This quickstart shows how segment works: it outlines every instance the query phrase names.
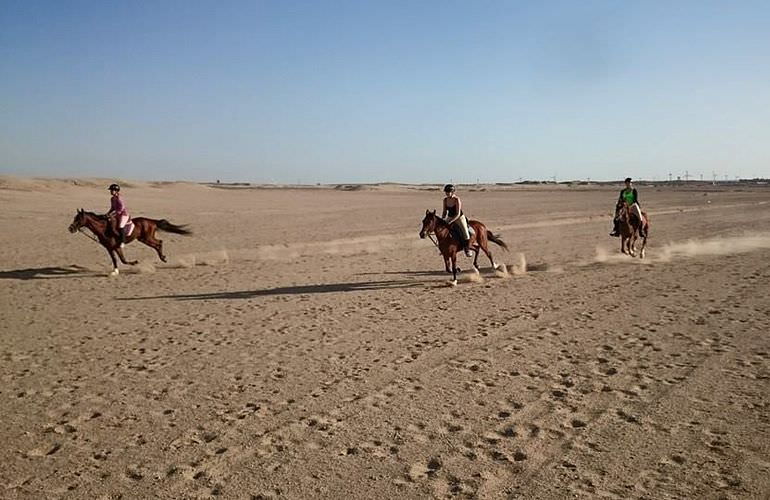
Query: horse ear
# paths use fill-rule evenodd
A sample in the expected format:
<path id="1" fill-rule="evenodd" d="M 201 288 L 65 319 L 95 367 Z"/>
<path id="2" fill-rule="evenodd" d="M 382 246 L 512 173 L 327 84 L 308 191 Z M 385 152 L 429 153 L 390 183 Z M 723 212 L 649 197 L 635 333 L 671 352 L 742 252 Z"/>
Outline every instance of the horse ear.
<path id="1" fill-rule="evenodd" d="M 436 210 L 434 209 L 432 212 L 433 216 L 434 215 L 436 214 Z"/>

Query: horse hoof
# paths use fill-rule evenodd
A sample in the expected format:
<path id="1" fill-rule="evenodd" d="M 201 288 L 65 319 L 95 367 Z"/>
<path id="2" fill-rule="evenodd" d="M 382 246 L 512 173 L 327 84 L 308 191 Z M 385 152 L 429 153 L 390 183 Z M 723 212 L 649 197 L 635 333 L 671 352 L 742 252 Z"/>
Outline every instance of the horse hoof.
<path id="1" fill-rule="evenodd" d="M 109 273 L 110 278 L 111 277 L 117 276 L 119 275 L 119 271 L 116 267 L 112 272 Z"/>
<path id="2" fill-rule="evenodd" d="M 128 263 L 133 266 L 138 264 L 140 262 L 138 261 L 132 261 Z"/>
<path id="3" fill-rule="evenodd" d="M 458 283 L 456 279 L 454 280 L 450 280 L 449 282 L 449 286 L 453 287 L 457 286 Z"/>
<path id="4" fill-rule="evenodd" d="M 165 256 L 161 256 L 160 258 L 162 262 L 166 263 L 167 262 L 167 258 Z"/>

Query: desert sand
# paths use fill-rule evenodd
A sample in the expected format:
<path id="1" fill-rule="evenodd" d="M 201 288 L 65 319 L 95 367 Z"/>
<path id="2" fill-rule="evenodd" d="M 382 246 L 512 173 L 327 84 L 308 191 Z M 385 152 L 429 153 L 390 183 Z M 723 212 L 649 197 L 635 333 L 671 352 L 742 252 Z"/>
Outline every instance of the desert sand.
<path id="1" fill-rule="evenodd" d="M 131 213 L 190 225 L 192 237 L 162 234 L 169 263 L 160 263 L 151 248 L 132 242 L 125 251 L 141 263 L 110 279 L 107 252 L 85 236 L 66 232 L 78 207 L 104 213 L 109 207 L 108 181 L 0 178 L 0 498 L 543 498 L 766 498 L 770 497 L 770 189 L 766 186 L 637 186 L 652 221 L 646 260 L 619 254 L 619 241 L 607 235 L 618 186 L 459 187 L 469 217 L 481 220 L 511 246 L 508 253 L 493 245 L 495 259 L 506 264 L 507 273 L 495 273 L 483 257 L 481 278 L 464 272 L 457 287 L 450 287 L 435 247 L 417 236 L 425 209 L 440 208 L 441 192 L 424 186 L 379 185 L 356 188 L 223 188 L 190 183 L 124 183 L 122 191 Z"/>

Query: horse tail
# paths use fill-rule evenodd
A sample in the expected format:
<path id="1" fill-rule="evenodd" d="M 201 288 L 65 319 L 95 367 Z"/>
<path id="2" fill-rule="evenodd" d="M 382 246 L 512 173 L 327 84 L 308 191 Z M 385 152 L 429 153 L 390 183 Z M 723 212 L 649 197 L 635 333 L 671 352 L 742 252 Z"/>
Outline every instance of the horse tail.
<path id="1" fill-rule="evenodd" d="M 508 247 L 506 243 L 499 237 L 494 235 L 491 231 L 487 230 L 487 239 L 495 243 L 503 248 L 503 249 L 508 250 Z"/>
<path id="2" fill-rule="evenodd" d="M 193 233 L 186 229 L 184 225 L 179 226 L 175 225 L 164 219 L 160 219 L 156 223 L 157 228 L 164 231 L 172 233 L 184 235 L 189 235 Z"/>

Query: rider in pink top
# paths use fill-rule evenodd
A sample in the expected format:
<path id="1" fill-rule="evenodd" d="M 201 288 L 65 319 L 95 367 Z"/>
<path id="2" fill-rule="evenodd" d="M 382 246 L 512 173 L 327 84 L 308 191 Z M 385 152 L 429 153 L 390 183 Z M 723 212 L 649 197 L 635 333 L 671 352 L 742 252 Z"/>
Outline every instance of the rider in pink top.
<path id="1" fill-rule="evenodd" d="M 117 217 L 118 233 L 118 240 L 122 248 L 125 241 L 125 228 L 130 218 L 125 204 L 120 195 L 120 186 L 117 184 L 111 184 L 108 189 L 109 189 L 111 196 L 111 208 L 107 215 L 108 217 L 113 216 Z"/>

